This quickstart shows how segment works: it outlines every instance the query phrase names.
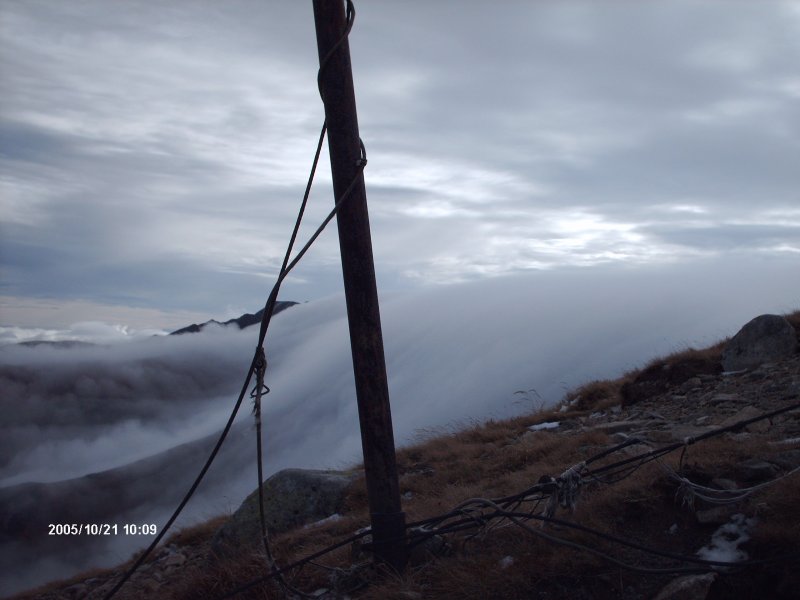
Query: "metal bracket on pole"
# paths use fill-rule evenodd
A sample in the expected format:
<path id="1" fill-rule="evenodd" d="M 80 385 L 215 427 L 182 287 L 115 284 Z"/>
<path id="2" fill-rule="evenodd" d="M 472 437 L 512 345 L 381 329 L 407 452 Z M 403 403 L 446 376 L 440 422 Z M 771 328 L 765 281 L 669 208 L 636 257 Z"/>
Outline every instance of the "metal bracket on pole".
<path id="1" fill-rule="evenodd" d="M 364 181 L 360 173 L 361 151 L 348 40 L 344 36 L 347 24 L 343 0 L 313 0 L 315 23 L 319 57 L 322 68 L 319 84 L 324 101 L 335 199 L 340 199 L 355 178 L 359 179 L 347 199 L 339 208 L 337 218 L 352 355 L 374 549 L 377 558 L 402 573 L 408 556 L 405 540 L 405 519 L 401 506 L 381 325 Z"/>

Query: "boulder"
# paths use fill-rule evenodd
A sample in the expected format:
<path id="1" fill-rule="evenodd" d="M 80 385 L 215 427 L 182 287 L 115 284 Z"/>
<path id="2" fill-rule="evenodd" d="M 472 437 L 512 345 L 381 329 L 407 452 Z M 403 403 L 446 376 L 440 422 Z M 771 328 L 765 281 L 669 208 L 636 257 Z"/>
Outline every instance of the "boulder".
<path id="1" fill-rule="evenodd" d="M 797 335 L 793 327 L 783 316 L 766 314 L 757 317 L 749 322 L 727 343 L 722 356 L 722 364 L 725 371 L 735 371 L 755 367 L 767 362 L 784 359 L 794 354 L 797 350 Z"/>
<path id="2" fill-rule="evenodd" d="M 673 580 L 656 595 L 653 600 L 704 600 L 708 596 L 711 586 L 717 577 L 716 573 L 711 572 L 704 574 L 683 576 Z"/>
<path id="3" fill-rule="evenodd" d="M 268 532 L 272 534 L 282 532 L 328 517 L 342 510 L 347 489 L 359 476 L 359 472 L 322 470 L 285 469 L 268 478 L 263 484 L 264 510 Z M 227 557 L 243 551 L 261 547 L 261 534 L 257 488 L 247 497 L 239 508 L 215 535 L 212 541 L 212 551 L 218 556 Z"/>

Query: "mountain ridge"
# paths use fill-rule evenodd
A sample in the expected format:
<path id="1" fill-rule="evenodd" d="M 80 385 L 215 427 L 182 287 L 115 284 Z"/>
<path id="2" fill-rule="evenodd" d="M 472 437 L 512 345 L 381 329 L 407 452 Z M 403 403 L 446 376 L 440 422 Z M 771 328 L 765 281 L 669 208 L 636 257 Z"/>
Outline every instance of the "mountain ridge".
<path id="1" fill-rule="evenodd" d="M 201 331 L 206 327 L 213 324 L 225 326 L 229 326 L 235 324 L 241 329 L 260 323 L 264 313 L 264 308 L 255 313 L 246 313 L 238 317 L 222 322 L 212 319 L 203 323 L 199 324 L 194 323 L 190 325 L 171 332 L 168 335 L 181 335 L 189 333 L 196 333 Z M 275 315 L 289 308 L 298 304 L 298 302 L 290 301 L 276 301 L 273 313 Z"/>

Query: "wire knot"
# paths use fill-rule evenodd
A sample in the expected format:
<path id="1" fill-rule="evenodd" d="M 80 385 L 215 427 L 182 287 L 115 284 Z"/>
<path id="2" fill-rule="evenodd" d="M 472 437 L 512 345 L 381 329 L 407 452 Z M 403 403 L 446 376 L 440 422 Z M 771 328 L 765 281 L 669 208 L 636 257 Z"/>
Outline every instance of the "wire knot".
<path id="1" fill-rule="evenodd" d="M 359 140 L 360 151 L 361 155 L 359 159 L 356 160 L 356 167 L 362 168 L 366 167 L 367 163 L 367 155 L 365 146 L 360 137 Z"/>
<path id="2" fill-rule="evenodd" d="M 261 405 L 261 399 L 264 394 L 270 393 L 270 389 L 264 384 L 265 375 L 268 363 L 267 362 L 263 346 L 259 346 L 256 352 L 254 364 L 256 379 L 256 383 L 254 387 L 250 392 L 250 396 L 253 400 L 253 414 L 255 415 L 257 423 L 260 423 Z"/>
<path id="3" fill-rule="evenodd" d="M 581 480 L 581 472 L 586 466 L 586 462 L 581 462 L 567 469 L 563 473 L 553 480 L 546 483 L 554 484 L 554 489 L 551 493 L 550 497 L 544 511 L 544 516 L 552 519 L 558 506 L 569 509 L 571 513 L 576 507 L 580 492 Z"/>

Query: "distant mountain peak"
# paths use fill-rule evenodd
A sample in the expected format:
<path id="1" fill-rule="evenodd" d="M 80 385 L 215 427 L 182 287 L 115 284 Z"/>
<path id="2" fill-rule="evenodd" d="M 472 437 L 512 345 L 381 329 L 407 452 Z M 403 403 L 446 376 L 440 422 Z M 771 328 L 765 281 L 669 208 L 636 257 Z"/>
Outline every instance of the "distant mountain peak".
<path id="1" fill-rule="evenodd" d="M 215 324 L 225 326 L 235 324 L 241 329 L 260 323 L 263 316 L 264 308 L 254 314 L 246 313 L 237 318 L 232 319 L 222 322 L 212 319 L 200 324 L 192 324 L 172 332 L 168 335 L 180 335 L 190 333 L 196 333 L 201 331 L 210 324 Z M 289 301 L 276 301 L 273 314 L 277 314 L 288 308 L 297 304 L 297 302 Z"/>

